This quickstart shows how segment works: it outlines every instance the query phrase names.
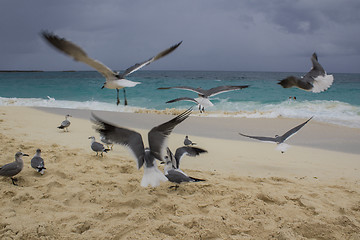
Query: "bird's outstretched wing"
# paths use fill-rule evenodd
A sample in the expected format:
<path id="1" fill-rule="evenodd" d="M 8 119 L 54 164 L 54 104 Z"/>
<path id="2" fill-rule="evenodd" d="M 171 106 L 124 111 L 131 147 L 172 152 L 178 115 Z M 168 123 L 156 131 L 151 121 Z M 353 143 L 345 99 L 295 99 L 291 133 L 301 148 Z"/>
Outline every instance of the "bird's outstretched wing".
<path id="1" fill-rule="evenodd" d="M 310 121 L 313 117 L 312 117 L 303 123 L 291 129 L 281 136 L 282 142 L 283 142 L 288 139 L 299 131 L 304 125 Z"/>
<path id="2" fill-rule="evenodd" d="M 143 141 L 141 136 L 138 132 L 134 131 L 124 128 L 115 126 L 101 119 L 92 113 L 92 121 L 95 125 L 95 129 L 105 138 L 110 141 L 127 147 L 129 148 L 131 152 L 135 157 L 138 169 L 143 165 L 145 153 Z"/>
<path id="3" fill-rule="evenodd" d="M 269 137 L 255 136 L 251 136 L 240 133 L 238 133 L 242 136 L 243 136 L 254 139 L 259 140 L 265 142 L 276 142 L 274 143 L 278 142 L 276 140 L 276 138 Z"/>
<path id="4" fill-rule="evenodd" d="M 197 93 L 201 95 L 204 95 L 206 91 L 207 90 L 205 90 L 201 88 L 196 88 L 185 86 L 178 86 L 174 87 L 164 87 L 158 88 L 159 90 L 172 89 L 178 89 L 192 91 Z"/>
<path id="5" fill-rule="evenodd" d="M 165 103 L 171 103 L 179 101 L 188 101 L 193 102 L 197 104 L 199 104 L 198 101 L 197 102 L 194 98 L 184 97 L 180 97 L 182 98 L 178 98 L 171 100 L 170 100 Z"/>
<path id="6" fill-rule="evenodd" d="M 179 168 L 180 162 L 183 156 L 186 155 L 193 157 L 200 155 L 202 153 L 207 153 L 207 150 L 202 149 L 197 147 L 184 146 L 184 147 L 177 148 L 176 153 L 175 151 L 176 166 L 174 167 Z"/>
<path id="7" fill-rule="evenodd" d="M 163 160 L 162 154 L 165 153 L 166 146 L 166 142 L 165 142 L 167 138 L 171 133 L 175 126 L 182 122 L 183 121 L 190 115 L 192 111 L 192 107 L 169 121 L 162 124 L 151 129 L 151 130 L 148 134 L 148 138 L 150 150 L 155 157 L 160 160 Z"/>
<path id="8" fill-rule="evenodd" d="M 115 79 L 116 77 L 116 73 L 102 63 L 96 60 L 89 57 L 88 56 L 84 50 L 72 42 L 53 34 L 46 31 L 42 31 L 42 36 L 54 47 L 67 55 L 71 57 L 76 61 L 79 61 L 84 63 L 90 66 L 95 69 L 100 73 L 107 79 Z"/>
<path id="9" fill-rule="evenodd" d="M 325 71 L 318 61 L 317 54 L 315 53 L 314 52 L 311 58 L 312 64 L 313 65 L 311 69 L 304 77 L 304 79 L 310 78 L 315 79 L 316 77 L 325 75 Z"/>
<path id="10" fill-rule="evenodd" d="M 122 78 L 134 72 L 151 63 L 167 55 L 175 50 L 182 42 L 182 41 L 178 43 L 163 51 L 159 53 L 155 56 L 143 62 L 139 63 L 137 63 L 134 65 L 125 70 L 120 76 Z"/>
<path id="11" fill-rule="evenodd" d="M 238 90 L 249 87 L 249 85 L 244 85 L 242 86 L 220 86 L 212 88 L 206 91 L 206 97 L 214 96 L 218 94 L 231 91 Z"/>

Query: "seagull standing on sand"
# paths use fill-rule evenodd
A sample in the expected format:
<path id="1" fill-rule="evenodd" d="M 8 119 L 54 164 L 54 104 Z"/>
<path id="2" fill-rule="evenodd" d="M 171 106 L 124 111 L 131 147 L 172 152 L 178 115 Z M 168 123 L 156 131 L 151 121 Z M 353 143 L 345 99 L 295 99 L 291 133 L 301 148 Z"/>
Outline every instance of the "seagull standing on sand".
<path id="1" fill-rule="evenodd" d="M 68 117 L 72 117 L 72 116 L 68 114 L 65 116 L 65 120 L 63 121 L 62 122 L 60 126 L 57 127 L 60 129 L 65 129 L 63 130 L 68 132 L 68 127 L 69 127 L 71 123 L 68 119 Z"/>
<path id="2" fill-rule="evenodd" d="M 44 174 L 44 170 L 46 169 L 44 165 L 44 161 L 42 157 L 41 156 L 41 150 L 39 149 L 37 149 L 35 154 L 33 158 L 31 160 L 31 167 L 33 168 L 42 175 Z"/>
<path id="3" fill-rule="evenodd" d="M 163 181 L 167 181 L 167 179 L 161 171 L 157 168 L 156 159 L 163 161 L 165 159 L 166 141 L 168 137 L 176 126 L 187 118 L 191 114 L 192 110 L 191 108 L 171 120 L 151 129 L 148 135 L 149 148 L 145 148 L 141 135 L 138 132 L 124 128 L 115 126 L 102 120 L 93 114 L 93 121 L 97 126 L 97 131 L 107 139 L 108 139 L 112 142 L 128 147 L 130 151 L 135 157 L 138 170 L 144 165 L 144 172 L 141 184 L 142 187 L 146 187 L 150 185 L 154 187 L 158 186 Z"/>
<path id="4" fill-rule="evenodd" d="M 194 147 L 184 146 L 186 147 L 181 147 L 176 150 L 175 155 L 173 155 L 173 154 L 169 148 L 167 148 L 167 157 L 165 157 L 165 162 L 164 173 L 167 178 L 171 182 L 179 184 L 185 182 L 195 182 L 204 181 L 206 180 L 191 177 L 186 174 L 179 168 L 181 159 L 186 155 L 193 157 L 194 157 L 207 152 L 206 150 L 200 148 Z M 177 185 L 174 187 L 176 188 L 179 186 Z"/>
<path id="5" fill-rule="evenodd" d="M 186 134 L 184 141 L 184 144 L 185 146 L 196 145 L 196 143 L 192 142 L 188 137 Z"/>
<path id="6" fill-rule="evenodd" d="M 21 152 L 17 152 L 15 155 L 15 161 L 4 165 L 1 167 L 0 168 L 0 176 L 10 177 L 13 185 L 17 185 L 16 183 L 17 179 L 12 177 L 14 176 L 21 172 L 23 168 L 23 163 L 22 156 L 30 156 L 27 154 L 25 154 Z"/>
<path id="7" fill-rule="evenodd" d="M 274 138 L 272 137 L 267 137 L 255 136 L 251 136 L 240 133 L 239 134 L 243 136 L 259 140 L 264 142 L 268 142 L 277 143 L 278 147 L 276 148 L 282 152 L 280 153 L 284 153 L 288 147 L 288 145 L 284 143 L 284 142 L 299 131 L 304 125 L 310 121 L 313 117 L 312 117 L 303 123 L 291 129 L 281 136 L 277 135 L 276 134 Z"/>
<path id="8" fill-rule="evenodd" d="M 298 87 L 299 88 L 307 91 L 311 91 L 315 93 L 318 93 L 327 90 L 332 84 L 334 79 L 333 75 L 327 75 L 325 71 L 318 61 L 317 54 L 313 52 L 311 59 L 313 66 L 311 70 L 304 76 L 300 78 L 299 78 L 295 76 L 290 76 L 284 79 L 279 81 L 278 84 L 279 84 L 284 88 Z"/>
<path id="9" fill-rule="evenodd" d="M 213 106 L 213 103 L 208 99 L 209 97 L 217 95 L 221 93 L 237 90 L 243 89 L 248 87 L 248 85 L 245 85 L 241 86 L 222 86 L 216 87 L 206 90 L 205 90 L 201 88 L 196 88 L 185 86 L 169 87 L 165 87 L 157 88 L 162 90 L 165 89 L 179 89 L 192 91 L 198 93 L 198 98 L 194 98 L 184 97 L 179 98 L 168 101 L 165 103 L 170 103 L 180 101 L 189 101 L 193 102 L 197 104 L 200 112 L 201 113 L 205 111 L 205 107 L 209 107 Z"/>
<path id="10" fill-rule="evenodd" d="M 125 79 L 126 76 L 159 59 L 167 55 L 175 50 L 182 42 L 182 41 L 163 51 L 159 53 L 155 56 L 145 61 L 136 64 L 132 66 L 127 69 L 122 73 L 117 72 L 113 71 L 102 63 L 96 60 L 91 58 L 87 55 L 85 51 L 75 44 L 65 39 L 51 33 L 45 31 L 41 34 L 50 44 L 59 50 L 73 58 L 77 61 L 83 62 L 96 70 L 104 76 L 106 80 L 102 88 L 115 89 L 117 90 L 117 106 L 120 102 L 119 97 L 119 89 L 123 89 L 124 95 L 124 105 L 127 105 L 126 93 L 125 92 L 125 87 L 134 87 L 141 82 L 136 82 Z"/>
<path id="11" fill-rule="evenodd" d="M 103 156 L 103 152 L 108 153 L 106 152 L 110 151 L 110 149 L 106 149 L 103 144 L 100 143 L 95 141 L 95 137 L 93 136 L 92 136 L 87 139 L 91 139 L 91 149 L 97 153 L 96 156 L 98 156 L 98 152 L 102 153 L 101 154 L 101 156 Z"/>

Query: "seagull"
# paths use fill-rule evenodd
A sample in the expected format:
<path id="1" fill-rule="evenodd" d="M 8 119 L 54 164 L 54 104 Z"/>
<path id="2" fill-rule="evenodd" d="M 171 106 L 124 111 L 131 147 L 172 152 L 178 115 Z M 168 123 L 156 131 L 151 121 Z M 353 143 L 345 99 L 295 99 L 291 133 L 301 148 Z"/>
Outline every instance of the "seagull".
<path id="1" fill-rule="evenodd" d="M 135 131 L 121 127 L 114 126 L 110 123 L 106 122 L 93 114 L 92 115 L 93 119 L 92 120 L 96 125 L 96 130 L 107 139 L 114 143 L 116 143 L 128 147 L 136 160 L 137 168 L 140 169 L 144 164 L 144 172 L 141 184 L 142 187 L 146 187 L 150 185 L 153 187 L 159 186 L 161 181 L 167 181 L 167 179 L 161 171 L 157 168 L 156 159 L 163 161 L 164 159 L 168 137 L 176 126 L 187 118 L 192 113 L 192 108 L 189 109 L 167 122 L 153 128 L 149 131 L 148 136 L 149 148 L 145 148 L 141 135 Z"/>
<path id="2" fill-rule="evenodd" d="M 181 147 L 176 149 L 175 155 L 173 155 L 173 154 L 169 148 L 167 148 L 167 155 L 165 158 L 165 162 L 164 173 L 167 178 L 171 182 L 179 184 L 183 182 L 195 182 L 204 181 L 206 180 L 191 177 L 186 174 L 179 168 L 180 164 L 180 160 L 186 155 L 193 157 L 200 155 L 202 153 L 206 153 L 207 151 L 201 148 L 185 146 L 186 147 Z M 177 185 L 174 187 L 176 188 L 179 186 Z"/>
<path id="3" fill-rule="evenodd" d="M 92 137 L 87 138 L 92 140 L 91 143 L 91 149 L 95 152 L 97 153 L 96 156 L 98 156 L 98 153 L 99 152 L 101 152 L 101 156 L 103 156 L 103 152 L 108 153 L 106 152 L 110 151 L 110 149 L 106 149 L 103 144 L 100 143 L 95 141 L 95 137 L 94 136 L 90 136 Z"/>
<path id="4" fill-rule="evenodd" d="M 167 55 L 175 50 L 182 42 L 182 41 L 159 53 L 155 56 L 145 61 L 136 64 L 132 66 L 127 69 L 122 73 L 116 72 L 112 70 L 106 66 L 102 63 L 96 60 L 89 57 L 84 50 L 75 44 L 67 40 L 49 32 L 43 30 L 42 36 L 53 46 L 57 49 L 75 59 L 75 61 L 79 61 L 84 63 L 95 69 L 105 77 L 106 81 L 102 87 L 102 88 L 115 89 L 117 90 L 117 106 L 120 102 L 119 97 L 119 89 L 123 89 L 124 95 L 124 105 L 127 105 L 126 93 L 125 92 L 125 87 L 134 87 L 141 82 L 136 82 L 125 79 L 126 76 L 159 59 Z"/>
<path id="5" fill-rule="evenodd" d="M 16 182 L 17 180 L 18 179 L 12 177 L 14 176 L 21 172 L 23 168 L 23 163 L 22 156 L 30 156 L 27 154 L 25 154 L 21 152 L 17 152 L 15 155 L 15 161 L 4 165 L 1 167 L 0 168 L 0 176 L 10 177 L 12 181 L 12 184 L 17 186 Z"/>
<path id="6" fill-rule="evenodd" d="M 299 78 L 295 76 L 288 76 L 288 77 L 284 79 L 279 81 L 278 84 L 279 84 L 284 88 L 298 87 L 299 88 L 307 91 L 311 91 L 315 93 L 318 93 L 327 90 L 332 84 L 334 79 L 333 75 L 327 75 L 325 71 L 318 61 L 317 54 L 313 52 L 311 59 L 313 66 L 312 68 L 306 75 Z"/>
<path id="7" fill-rule="evenodd" d="M 205 111 L 205 107 L 209 107 L 213 106 L 213 103 L 208 99 L 209 97 L 217 95 L 221 93 L 237 90 L 243 89 L 248 87 L 248 85 L 245 85 L 241 86 L 220 86 L 205 90 L 201 88 L 196 88 L 185 86 L 169 87 L 165 87 L 157 88 L 162 90 L 165 89 L 179 89 L 192 91 L 198 93 L 198 98 L 194 98 L 184 97 L 174 99 L 167 102 L 165 103 L 170 103 L 180 101 L 189 101 L 193 102 L 197 104 L 200 112 L 201 113 Z"/>
<path id="8" fill-rule="evenodd" d="M 41 150 L 39 149 L 37 149 L 35 154 L 33 158 L 31 160 L 31 167 L 33 168 L 42 175 L 44 174 L 44 170 L 46 169 L 44 165 L 44 161 L 42 157 L 41 156 Z"/>
<path id="9" fill-rule="evenodd" d="M 65 120 L 63 121 L 62 122 L 60 126 L 57 127 L 60 129 L 64 129 L 65 132 L 65 130 L 68 131 L 68 127 L 69 127 L 71 123 L 70 122 L 68 119 L 68 117 L 72 117 L 72 116 L 68 114 L 65 116 Z"/>
<path id="10" fill-rule="evenodd" d="M 278 145 L 277 149 L 278 149 L 282 152 L 280 153 L 284 153 L 288 147 L 288 145 L 284 143 L 285 141 L 295 134 L 306 124 L 314 117 L 312 117 L 303 123 L 291 129 L 281 136 L 277 135 L 276 134 L 274 138 L 272 137 L 267 137 L 255 136 L 251 136 L 240 133 L 239 134 L 243 136 L 259 140 L 265 142 L 270 142 L 277 143 Z"/>
<path id="11" fill-rule="evenodd" d="M 192 145 L 196 145 L 196 143 L 191 141 L 186 134 L 184 141 L 184 145 L 187 146 Z"/>

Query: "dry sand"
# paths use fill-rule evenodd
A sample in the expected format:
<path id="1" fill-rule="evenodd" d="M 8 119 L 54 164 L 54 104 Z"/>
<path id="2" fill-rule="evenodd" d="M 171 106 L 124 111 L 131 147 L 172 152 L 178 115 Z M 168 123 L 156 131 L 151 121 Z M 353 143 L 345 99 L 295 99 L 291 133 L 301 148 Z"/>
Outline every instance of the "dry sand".
<path id="1" fill-rule="evenodd" d="M 28 158 L 24 157 L 25 167 L 18 177 L 19 187 L 12 185 L 9 178 L 0 178 L 0 239 L 7 239 L 360 239 L 360 159 L 356 149 L 346 154 L 346 138 L 359 142 L 359 130 L 312 122 L 288 142 L 293 145 L 284 155 L 275 150 L 275 145 L 244 140 L 239 135 L 239 140 L 203 137 L 195 135 L 197 129 L 215 130 L 204 123 L 207 119 L 198 119 L 191 117 L 178 127 L 169 139 L 169 146 L 174 150 L 181 145 L 185 133 L 201 147 L 207 149 L 208 153 L 196 158 L 184 157 L 181 168 L 191 176 L 208 180 L 204 182 L 181 185 L 177 190 L 168 188 L 173 185 L 167 182 L 156 188 L 141 188 L 140 183 L 143 170 L 137 171 L 135 163 L 127 149 L 118 145 L 102 158 L 91 152 L 89 136 L 98 136 L 89 120 L 75 117 L 70 119 L 71 125 L 68 133 L 56 128 L 65 117 L 60 115 L 24 107 L 0 107 L 0 165 L 13 161 L 15 153 L 19 150 L 29 154 Z M 37 148 L 41 148 L 47 170 L 43 177 L 30 167 L 30 160 Z M 325 138 L 322 149 L 297 146 L 295 138 L 305 142 L 310 133 Z M 253 133 L 253 127 L 240 119 L 241 124 L 233 126 L 235 131 L 239 131 L 239 125 L 248 133 Z M 299 121 L 279 119 L 281 129 L 296 125 Z M 333 131 L 346 134 L 340 139 L 328 139 L 328 134 Z M 328 150 L 327 142 L 341 147 L 335 151 Z M 142 135 L 146 144 L 148 125 L 145 130 L 137 129 Z M 158 125 L 174 117 L 161 115 L 163 120 L 152 125 Z M 133 123 L 125 121 L 121 126 L 128 127 Z M 106 117 L 105 113 L 98 112 L 98 116 Z M 152 115 L 148 115 L 149 119 L 159 120 Z M 218 129 L 222 128 L 222 121 L 218 122 Z M 134 119 L 140 115 L 132 114 Z M 260 124 L 259 129 L 265 128 Z M 232 128 L 227 125 L 223 128 Z"/>

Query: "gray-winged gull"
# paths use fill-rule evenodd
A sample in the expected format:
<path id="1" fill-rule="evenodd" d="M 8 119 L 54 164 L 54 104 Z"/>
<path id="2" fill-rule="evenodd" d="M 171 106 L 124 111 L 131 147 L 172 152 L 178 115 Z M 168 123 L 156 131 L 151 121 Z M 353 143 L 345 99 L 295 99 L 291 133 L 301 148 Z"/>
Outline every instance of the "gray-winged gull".
<path id="1" fill-rule="evenodd" d="M 128 147 L 136 160 L 137 168 L 140 169 L 144 164 L 144 172 L 141 184 L 142 187 L 146 187 L 150 185 L 154 187 L 158 186 L 163 181 L 167 181 L 167 179 L 161 171 L 157 168 L 156 159 L 162 161 L 165 159 L 166 143 L 168 137 L 176 126 L 187 118 L 192 113 L 192 108 L 189 109 L 169 121 L 162 124 L 151 129 L 148 134 L 148 138 L 149 148 L 145 148 L 141 135 L 135 131 L 121 127 L 114 126 L 113 124 L 106 122 L 93 114 L 92 113 L 93 121 L 97 126 L 96 130 L 107 139 L 114 143 L 116 143 Z"/>
<path id="2" fill-rule="evenodd" d="M 248 87 L 248 85 L 245 85 L 241 86 L 220 86 L 205 90 L 201 88 L 196 88 L 185 86 L 169 87 L 165 87 L 157 88 L 161 90 L 166 89 L 179 89 L 192 91 L 198 93 L 198 98 L 194 98 L 184 97 L 179 98 L 168 101 L 165 103 L 170 103 L 180 101 L 189 101 L 193 102 L 197 104 L 200 112 L 204 112 L 206 107 L 210 107 L 214 105 L 213 104 L 209 99 L 209 97 L 217 95 L 221 93 L 237 90 L 243 89 Z"/>
<path id="3" fill-rule="evenodd" d="M 17 185 L 16 183 L 17 179 L 12 177 L 14 176 L 21 172 L 23 168 L 23 163 L 22 156 L 30 156 L 27 154 L 25 154 L 21 152 L 17 152 L 15 155 L 15 161 L 4 165 L 1 167 L 0 168 L 0 176 L 10 177 L 12 181 L 13 185 Z"/>
<path id="4" fill-rule="evenodd" d="M 65 39 L 51 33 L 44 31 L 42 35 L 49 43 L 57 49 L 73 58 L 75 61 L 79 61 L 84 63 L 88 65 L 96 70 L 104 76 L 106 80 L 102 88 L 115 89 L 117 90 L 117 106 L 120 102 L 119 97 L 119 89 L 123 89 L 124 95 L 124 104 L 127 105 L 126 93 L 125 92 L 125 87 L 134 87 L 141 82 L 136 82 L 125 79 L 126 76 L 159 59 L 167 55 L 175 50 L 182 42 L 182 41 L 159 53 L 155 56 L 145 61 L 136 64 L 132 66 L 127 69 L 122 73 L 117 72 L 113 71 L 102 63 L 96 60 L 91 58 L 87 55 L 85 51 L 75 44 Z"/>
<path id="5" fill-rule="evenodd" d="M 304 76 L 300 78 L 299 78 L 295 76 L 288 76 L 288 77 L 284 79 L 279 81 L 278 84 L 279 84 L 284 88 L 298 87 L 299 88 L 307 91 L 311 91 L 315 93 L 318 93 L 327 90 L 332 84 L 334 79 L 333 75 L 327 75 L 325 71 L 318 61 L 317 54 L 313 52 L 311 59 L 313 66 L 311 70 Z"/>
<path id="6" fill-rule="evenodd" d="M 68 131 L 68 127 L 69 127 L 71 123 L 68 119 L 68 118 L 72 116 L 68 114 L 65 116 L 65 120 L 61 122 L 63 123 L 59 124 L 61 125 L 57 127 L 60 129 L 64 129 L 64 131 Z"/>
<path id="7" fill-rule="evenodd" d="M 185 182 L 194 182 L 205 181 L 205 180 L 192 177 L 189 176 L 183 172 L 180 168 L 180 162 L 183 157 L 183 156 L 187 155 L 193 157 L 200 155 L 202 153 L 206 153 L 207 151 L 203 149 L 195 147 L 185 146 L 186 147 L 181 147 L 176 149 L 175 155 L 173 155 L 173 154 L 169 148 L 167 148 L 167 157 L 165 157 L 165 162 L 164 173 L 167 178 L 171 182 L 179 184 Z M 178 184 L 177 186 L 174 186 L 177 188 Z"/>
<path id="8" fill-rule="evenodd" d="M 288 147 L 288 145 L 284 143 L 284 142 L 299 131 L 304 125 L 310 121 L 313 117 L 312 117 L 303 123 L 291 129 L 284 134 L 280 136 L 279 135 L 275 135 L 275 137 L 269 137 L 255 136 L 251 136 L 240 133 L 239 134 L 243 136 L 259 140 L 265 142 L 277 143 L 278 147 L 276 148 L 282 152 L 280 153 L 284 153 Z"/>
<path id="9" fill-rule="evenodd" d="M 187 135 L 186 135 L 184 140 L 184 144 L 185 146 L 196 145 L 196 143 L 191 141 Z"/>
<path id="10" fill-rule="evenodd" d="M 103 152 L 108 153 L 106 152 L 110 151 L 110 149 L 106 149 L 103 144 L 102 144 L 98 142 L 97 143 L 94 136 L 92 136 L 87 139 L 91 139 L 91 149 L 95 152 L 97 156 L 100 151 L 101 155 L 102 156 L 103 156 Z"/>
<path id="11" fill-rule="evenodd" d="M 35 154 L 33 158 L 31 160 L 31 167 L 33 168 L 42 175 L 44 174 L 45 167 L 43 158 L 41 156 L 41 150 L 39 149 L 37 149 Z"/>

